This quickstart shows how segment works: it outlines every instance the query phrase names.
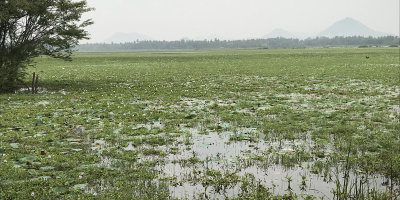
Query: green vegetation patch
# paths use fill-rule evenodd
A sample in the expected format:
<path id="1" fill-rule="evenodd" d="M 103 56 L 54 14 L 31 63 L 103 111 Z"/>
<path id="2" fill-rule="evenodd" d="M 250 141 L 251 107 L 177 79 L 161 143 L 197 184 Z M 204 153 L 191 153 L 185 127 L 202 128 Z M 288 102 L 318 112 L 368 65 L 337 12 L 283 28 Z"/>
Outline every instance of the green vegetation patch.
<path id="1" fill-rule="evenodd" d="M 38 94 L 32 95 L 24 87 L 12 94 L 0 94 L 0 199 L 58 198 L 77 199 L 205 199 L 261 199 L 265 198 L 288 199 L 336 198 L 381 199 L 399 198 L 400 180 L 400 87 L 400 70 L 398 48 L 320 49 L 273 50 L 217 50 L 175 54 L 159 52 L 76 53 L 70 63 L 43 57 L 37 58 L 37 68 L 32 68 L 40 77 Z"/>

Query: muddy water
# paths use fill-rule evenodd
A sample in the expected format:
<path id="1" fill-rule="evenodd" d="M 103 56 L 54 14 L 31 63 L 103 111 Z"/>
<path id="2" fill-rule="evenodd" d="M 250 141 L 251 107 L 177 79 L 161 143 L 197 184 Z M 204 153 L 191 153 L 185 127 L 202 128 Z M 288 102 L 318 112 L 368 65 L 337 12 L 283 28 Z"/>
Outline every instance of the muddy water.
<path id="1" fill-rule="evenodd" d="M 230 137 L 236 133 L 227 131 L 219 133 L 215 132 L 210 132 L 206 135 L 198 134 L 197 128 L 187 128 L 192 134 L 192 139 L 193 143 L 190 150 L 186 150 L 184 145 L 179 145 L 179 153 L 175 155 L 171 154 L 167 156 L 165 164 L 156 166 L 162 177 L 175 177 L 180 184 L 169 186 L 171 197 L 182 199 L 193 199 L 206 197 L 212 199 L 222 199 L 236 197 L 240 192 L 240 183 L 228 188 L 224 192 L 218 193 L 212 187 L 204 188 L 200 181 L 193 181 L 195 176 L 194 171 L 203 171 L 210 169 L 221 171 L 224 174 L 233 172 L 241 177 L 250 174 L 262 185 L 268 188 L 275 194 L 287 194 L 290 190 L 297 194 L 308 194 L 329 199 L 333 198 L 332 191 L 336 188 L 335 177 L 328 177 L 316 174 L 310 172 L 310 168 L 297 165 L 295 167 L 287 168 L 267 161 L 257 162 L 252 161 L 253 156 L 263 156 L 262 153 L 272 147 L 278 149 L 281 154 L 293 152 L 301 141 L 266 142 L 264 141 L 257 142 L 241 141 L 230 141 Z M 369 180 L 370 187 L 385 190 L 382 184 L 385 180 L 381 177 L 376 177 Z M 194 155 L 202 161 L 193 165 L 187 165 L 176 161 L 193 157 Z M 245 128 L 238 132 L 242 133 L 256 131 L 255 129 Z M 350 182 L 354 182 L 356 177 L 355 174 L 351 174 Z M 311 141 L 302 142 L 308 145 L 312 145 Z M 290 188 L 289 187 L 288 179 L 291 179 Z M 340 180 L 343 176 L 343 174 L 339 174 Z M 331 168 L 331 174 L 335 170 Z M 306 179 L 303 181 L 303 175 Z"/>
<path id="2" fill-rule="evenodd" d="M 241 193 L 241 182 L 235 183 L 219 193 L 212 186 L 205 188 L 200 180 L 205 177 L 204 173 L 208 170 L 217 170 L 223 174 L 233 173 L 240 177 L 252 175 L 257 182 L 275 194 L 286 194 L 291 191 L 297 194 L 311 195 L 330 199 L 334 197 L 332 191 L 336 189 L 336 183 L 337 177 L 343 183 L 343 174 L 335 172 L 335 168 L 331 168 L 328 175 L 315 174 L 311 172 L 311 167 L 315 161 L 295 163 L 290 167 L 286 167 L 274 161 L 273 155 L 291 155 L 300 149 L 311 151 L 315 145 L 313 140 L 308 136 L 303 140 L 292 140 L 270 141 L 260 137 L 256 142 L 248 140 L 249 136 L 261 135 L 256 128 L 241 127 L 230 130 L 231 125 L 227 123 L 220 123 L 224 131 L 217 132 L 200 126 L 187 127 L 183 124 L 179 125 L 180 130 L 187 133 L 178 137 L 173 145 L 157 146 L 151 146 L 144 144 L 136 147 L 131 143 L 120 148 L 124 151 L 132 151 L 147 148 L 155 148 L 167 152 L 172 148 L 178 149 L 176 154 L 168 153 L 164 158 L 156 156 L 140 156 L 138 162 L 152 161 L 162 159 L 155 168 L 160 174 L 160 179 L 171 178 L 176 180 L 176 184 L 169 184 L 170 197 L 181 199 L 196 199 L 200 198 L 221 199 L 236 197 Z M 385 191 L 384 177 L 377 176 L 368 179 L 370 187 Z M 92 150 L 101 151 L 113 146 L 103 140 L 92 140 L 91 144 Z M 111 157 L 101 157 L 98 166 L 114 167 L 119 165 Z M 141 124 L 137 127 L 149 129 L 165 127 L 163 123 L 157 122 L 149 124 Z M 358 181 L 355 173 L 351 173 L 350 182 Z M 198 161 L 194 163 L 181 162 L 195 157 Z M 329 146 L 322 150 L 328 152 L 333 151 Z M 102 188 L 94 190 L 89 193 L 101 192 Z M 235 140 L 237 135 L 241 135 L 242 140 Z M 184 141 L 191 141 L 186 145 Z"/>

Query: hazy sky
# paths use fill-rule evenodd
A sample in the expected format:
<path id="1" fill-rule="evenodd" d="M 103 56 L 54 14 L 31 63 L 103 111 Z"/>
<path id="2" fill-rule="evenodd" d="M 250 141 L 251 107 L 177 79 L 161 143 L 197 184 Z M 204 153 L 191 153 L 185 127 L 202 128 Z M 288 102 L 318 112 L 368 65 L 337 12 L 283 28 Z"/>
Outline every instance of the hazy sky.
<path id="1" fill-rule="evenodd" d="M 347 17 L 353 18 L 375 30 L 399 36 L 399 0 L 87 0 L 89 5 L 97 9 L 84 16 L 94 19 L 95 24 L 88 28 L 92 38 L 89 42 L 102 42 L 116 32 L 135 32 L 147 35 L 156 40 L 176 40 L 186 37 L 193 39 L 200 39 L 206 37 L 218 37 L 224 39 L 237 39 L 262 37 L 274 29 L 279 28 L 294 32 L 317 33 L 321 31 L 337 21 Z"/>

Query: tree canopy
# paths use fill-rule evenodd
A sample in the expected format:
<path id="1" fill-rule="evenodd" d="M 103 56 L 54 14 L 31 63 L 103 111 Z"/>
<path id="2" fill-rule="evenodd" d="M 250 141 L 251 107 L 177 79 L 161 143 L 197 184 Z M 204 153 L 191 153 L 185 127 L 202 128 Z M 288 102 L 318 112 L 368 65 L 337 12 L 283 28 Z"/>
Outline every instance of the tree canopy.
<path id="1" fill-rule="evenodd" d="M 87 5 L 86 0 L 75 1 L 69 0 L 0 0 L 0 92 L 13 89 L 22 79 L 25 75 L 26 67 L 32 64 L 33 58 L 41 55 L 45 55 L 66 60 L 69 60 L 73 49 L 77 45 L 79 40 L 88 38 L 88 32 L 83 29 L 94 22 L 89 19 L 81 22 L 82 14 L 91 10 Z"/>

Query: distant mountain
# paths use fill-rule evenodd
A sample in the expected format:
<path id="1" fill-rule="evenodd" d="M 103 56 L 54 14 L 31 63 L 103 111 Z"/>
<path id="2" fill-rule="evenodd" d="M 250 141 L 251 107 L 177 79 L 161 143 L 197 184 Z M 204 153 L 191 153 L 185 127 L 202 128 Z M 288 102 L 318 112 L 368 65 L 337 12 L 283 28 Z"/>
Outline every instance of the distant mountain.
<path id="1" fill-rule="evenodd" d="M 332 25 L 323 31 L 318 34 L 311 34 L 294 32 L 290 32 L 286 30 L 282 29 L 275 29 L 263 37 L 267 39 L 270 38 L 278 38 L 276 37 L 291 38 L 304 39 L 317 36 L 333 37 L 338 36 L 364 36 L 366 37 L 371 36 L 375 37 L 391 35 L 376 31 L 370 28 L 358 21 L 354 19 L 350 18 L 346 18 L 336 22 Z"/>
<path id="2" fill-rule="evenodd" d="M 376 37 L 390 35 L 384 33 L 378 32 L 368 27 L 356 20 L 351 18 L 345 18 L 335 23 L 317 35 L 320 36 L 333 37 L 338 36 L 371 36 Z"/>
<path id="3" fill-rule="evenodd" d="M 269 33 L 262 38 L 266 38 L 264 39 L 273 38 L 281 37 L 286 38 L 291 38 L 304 39 L 308 37 L 312 37 L 310 35 L 305 33 L 291 32 L 288 31 L 283 29 L 275 29 Z"/>
<path id="4" fill-rule="evenodd" d="M 114 43 L 119 43 L 134 42 L 138 40 L 141 41 L 148 40 L 152 40 L 151 37 L 150 37 L 146 35 L 134 32 L 129 33 L 125 33 L 119 32 L 117 33 L 116 33 L 104 41 L 104 42 L 109 43 L 113 42 Z"/>

